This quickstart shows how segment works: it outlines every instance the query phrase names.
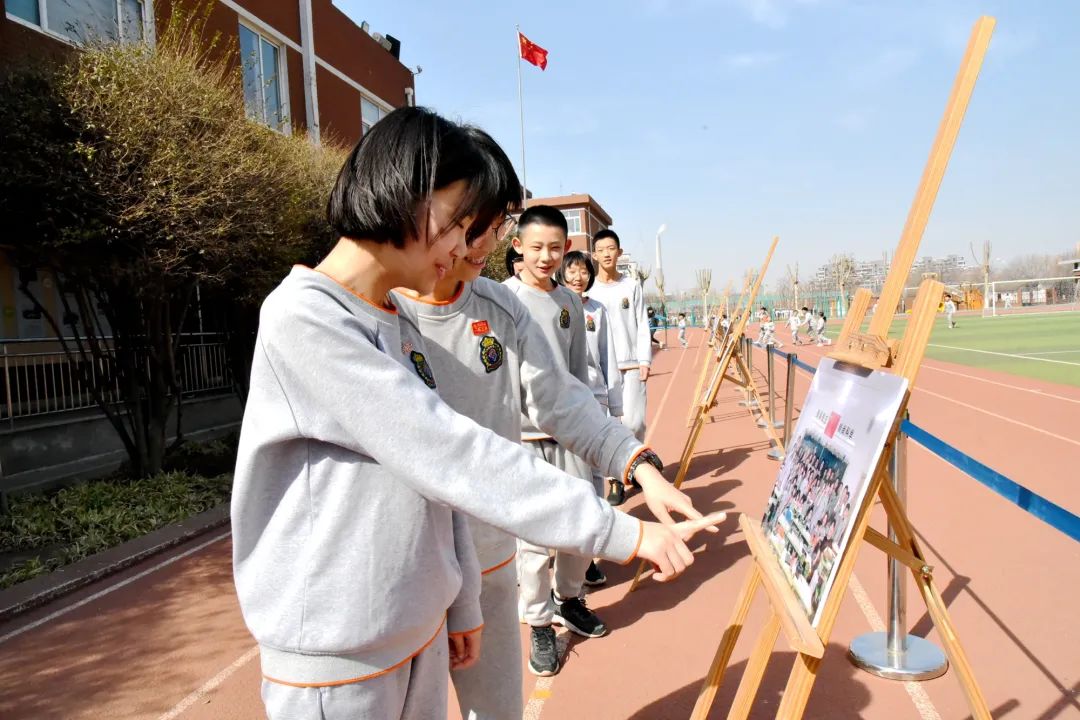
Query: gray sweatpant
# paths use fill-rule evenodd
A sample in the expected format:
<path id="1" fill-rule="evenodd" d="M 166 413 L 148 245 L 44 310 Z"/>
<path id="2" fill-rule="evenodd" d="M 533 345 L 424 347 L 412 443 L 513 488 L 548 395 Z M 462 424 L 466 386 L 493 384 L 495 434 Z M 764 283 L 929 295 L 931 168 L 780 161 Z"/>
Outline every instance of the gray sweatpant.
<path id="1" fill-rule="evenodd" d="M 623 389 L 623 408 L 622 423 L 632 431 L 640 442 L 644 442 L 646 422 L 646 406 L 647 394 L 646 383 L 641 381 L 639 369 L 635 368 L 622 371 Z"/>
<path id="2" fill-rule="evenodd" d="M 449 652 L 445 626 L 425 650 L 396 669 L 382 675 L 358 682 L 327 687 L 298 687 L 262 680 L 262 697 L 269 720 L 356 720 L 363 718 L 386 720 L 446 720 L 447 711 Z M 521 690 L 520 678 L 516 686 Z"/>
<path id="3" fill-rule="evenodd" d="M 550 596 L 552 589 L 552 577 L 548 569 L 550 554 L 547 548 L 537 546 L 518 539 L 518 570 L 520 614 L 525 623 L 534 627 L 548 626 L 552 623 L 555 608 Z M 586 572 L 592 559 L 560 551 L 555 551 L 554 590 L 561 598 L 578 597 L 582 591 Z M 541 458 L 571 475 L 590 481 L 599 495 L 603 493 L 603 485 L 594 481 L 592 469 L 577 457 L 552 440 L 523 442 L 525 446 L 532 449 Z"/>
<path id="4" fill-rule="evenodd" d="M 483 576 L 480 600 L 484 622 L 480 659 L 474 666 L 464 670 L 452 671 L 451 676 L 456 692 L 462 717 L 466 720 L 520 720 L 523 712 L 522 683 L 522 650 L 516 603 L 518 589 L 515 574 L 515 563 L 511 563 Z"/>

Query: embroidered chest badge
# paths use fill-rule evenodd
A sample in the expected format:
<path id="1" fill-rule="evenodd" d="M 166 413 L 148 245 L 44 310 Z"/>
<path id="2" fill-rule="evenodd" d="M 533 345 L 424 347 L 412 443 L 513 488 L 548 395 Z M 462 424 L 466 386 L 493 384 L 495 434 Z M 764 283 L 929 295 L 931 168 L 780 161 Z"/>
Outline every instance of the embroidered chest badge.
<path id="1" fill-rule="evenodd" d="M 586 315 L 586 330 L 589 332 L 595 332 L 596 328 L 594 317 L 591 315 Z"/>
<path id="2" fill-rule="evenodd" d="M 435 380 L 430 366 L 422 353 L 415 351 L 410 351 L 409 357 L 418 375 L 430 389 L 436 389 Z"/>
<path id="3" fill-rule="evenodd" d="M 629 309 L 630 305 L 629 298 L 625 297 L 624 297 L 621 303 L 621 307 L 624 309 Z"/>
<path id="4" fill-rule="evenodd" d="M 559 324 L 561 328 L 566 329 L 570 328 L 570 314 L 568 309 L 564 308 L 561 311 L 559 318 Z"/>
<path id="5" fill-rule="evenodd" d="M 486 373 L 492 373 L 502 366 L 504 358 L 504 350 L 502 344 L 493 336 L 487 335 L 480 340 L 480 359 L 485 369 Z"/>
<path id="6" fill-rule="evenodd" d="M 471 323 L 471 329 L 474 336 L 482 336 L 488 334 L 490 330 L 489 322 L 485 320 L 482 320 Z"/>

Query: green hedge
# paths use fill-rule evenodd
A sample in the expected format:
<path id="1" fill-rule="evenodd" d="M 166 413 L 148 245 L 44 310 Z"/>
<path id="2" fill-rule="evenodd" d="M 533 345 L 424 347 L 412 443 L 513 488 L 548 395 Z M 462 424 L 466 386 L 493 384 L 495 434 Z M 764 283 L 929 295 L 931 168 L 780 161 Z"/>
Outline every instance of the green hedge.
<path id="1" fill-rule="evenodd" d="M 40 554 L 0 568 L 0 589 L 8 587 L 210 509 L 227 500 L 231 493 L 232 475 L 228 474 L 206 477 L 182 471 L 172 471 L 141 479 L 114 478 L 92 481 L 53 491 L 16 496 L 11 499 L 9 514 L 0 517 L 0 554 L 41 550 Z M 216 455 L 219 448 L 212 447 L 200 456 Z"/>

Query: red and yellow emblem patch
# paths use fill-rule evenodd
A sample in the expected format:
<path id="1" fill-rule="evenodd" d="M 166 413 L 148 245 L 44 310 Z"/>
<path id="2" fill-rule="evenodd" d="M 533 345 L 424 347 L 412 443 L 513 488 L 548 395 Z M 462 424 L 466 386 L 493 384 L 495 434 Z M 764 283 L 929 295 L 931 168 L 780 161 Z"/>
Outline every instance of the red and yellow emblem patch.
<path id="1" fill-rule="evenodd" d="M 488 334 L 490 331 L 489 323 L 485 320 L 481 320 L 472 323 L 471 325 L 472 333 L 476 336 L 482 336 Z"/>

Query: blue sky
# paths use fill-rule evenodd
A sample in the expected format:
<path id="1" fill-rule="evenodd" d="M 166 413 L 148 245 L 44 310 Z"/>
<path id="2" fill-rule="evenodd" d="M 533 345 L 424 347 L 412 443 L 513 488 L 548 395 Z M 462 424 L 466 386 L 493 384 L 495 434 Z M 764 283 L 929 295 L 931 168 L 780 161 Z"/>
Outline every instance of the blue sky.
<path id="1" fill-rule="evenodd" d="M 393 0 L 377 3 L 335 0 L 355 20 L 402 39 L 402 62 L 424 67 L 417 79 L 418 103 L 489 130 L 520 166 L 515 25 L 550 52 L 547 71 L 523 64 L 528 184 L 538 196 L 588 191 L 609 211 L 628 251 L 653 266 L 655 231 L 664 222 L 664 266 L 669 288 L 690 288 L 697 268 L 712 268 L 715 287 L 759 264 L 773 234 L 781 237 L 769 281 L 797 262 L 803 279 L 837 251 L 872 260 L 895 248 L 973 24 L 982 13 L 997 16 L 998 24 L 919 255 L 969 254 L 969 243 L 994 242 L 994 257 L 1070 250 L 1080 239 L 1080 41 L 1080 3 L 1069 0 L 968 1 L 740 0 L 607 0 L 588 2 L 462 2 Z"/>

